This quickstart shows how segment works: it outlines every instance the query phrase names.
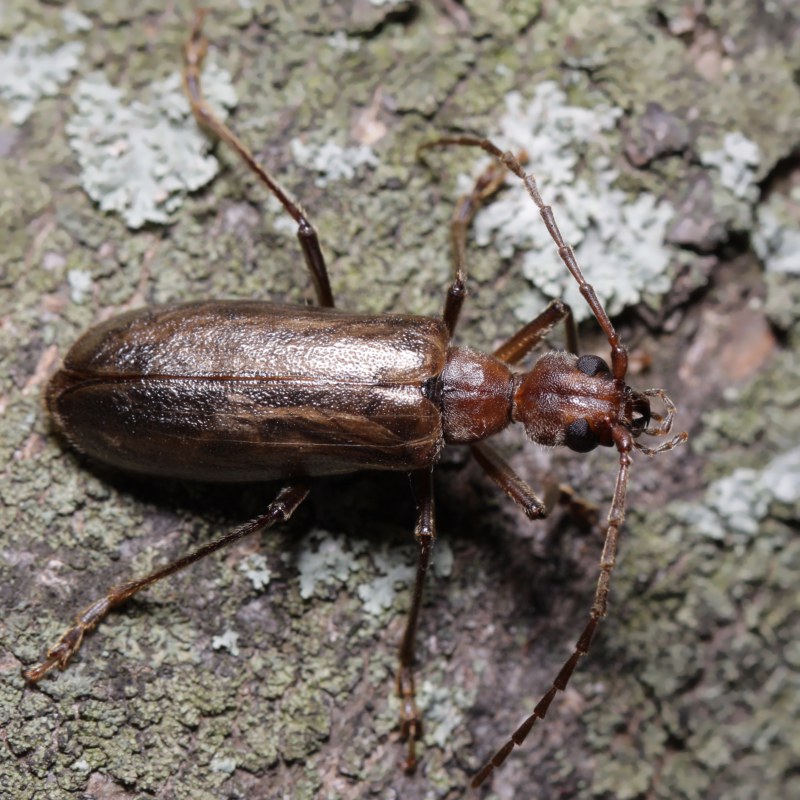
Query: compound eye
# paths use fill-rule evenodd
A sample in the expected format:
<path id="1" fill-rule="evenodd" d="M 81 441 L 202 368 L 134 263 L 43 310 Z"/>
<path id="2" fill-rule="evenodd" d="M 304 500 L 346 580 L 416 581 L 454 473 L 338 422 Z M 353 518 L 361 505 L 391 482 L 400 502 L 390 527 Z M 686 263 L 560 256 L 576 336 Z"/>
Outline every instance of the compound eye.
<path id="1" fill-rule="evenodd" d="M 583 355 L 578 358 L 576 366 L 578 370 L 587 375 L 593 377 L 599 374 L 610 375 L 610 370 L 608 365 L 601 357 L 594 355 Z"/>
<path id="2" fill-rule="evenodd" d="M 586 419 L 577 419 L 570 424 L 566 429 L 565 434 L 565 445 L 577 452 L 589 452 L 597 447 L 598 443 Z"/>

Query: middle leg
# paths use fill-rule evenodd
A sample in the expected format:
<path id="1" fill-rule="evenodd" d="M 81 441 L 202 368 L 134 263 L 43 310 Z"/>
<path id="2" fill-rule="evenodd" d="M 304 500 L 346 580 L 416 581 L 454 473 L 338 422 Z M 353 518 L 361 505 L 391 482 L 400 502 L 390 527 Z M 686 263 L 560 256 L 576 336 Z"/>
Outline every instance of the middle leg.
<path id="1" fill-rule="evenodd" d="M 452 339 L 467 292 L 466 277 L 466 238 L 468 229 L 477 212 L 486 200 L 496 193 L 503 184 L 508 169 L 498 161 L 489 165 L 477 179 L 471 192 L 460 198 L 451 217 L 450 232 L 454 273 L 453 280 L 447 292 L 443 314 L 443 320 Z M 417 150 L 418 155 L 424 151 L 438 146 L 441 140 L 434 140 L 420 145 Z M 521 151 L 517 159 L 523 163 L 527 160 L 527 154 Z"/>

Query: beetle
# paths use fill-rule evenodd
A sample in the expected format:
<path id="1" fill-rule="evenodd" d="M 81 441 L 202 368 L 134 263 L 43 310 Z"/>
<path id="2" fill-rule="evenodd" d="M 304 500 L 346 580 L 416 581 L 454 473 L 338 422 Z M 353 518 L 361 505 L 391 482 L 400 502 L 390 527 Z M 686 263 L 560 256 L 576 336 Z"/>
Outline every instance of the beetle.
<path id="1" fill-rule="evenodd" d="M 318 234 L 300 205 L 256 159 L 234 132 L 213 113 L 203 96 L 199 74 L 208 44 L 202 33 L 204 12 L 197 12 L 184 52 L 184 84 L 194 115 L 203 128 L 228 144 L 274 195 L 297 225 L 297 236 L 314 285 L 318 306 L 304 307 L 256 301 L 212 300 L 146 308 L 125 313 L 88 330 L 72 347 L 46 389 L 47 405 L 57 427 L 79 452 L 122 469 L 183 479 L 227 482 L 280 480 L 286 483 L 261 516 L 148 575 L 112 587 L 82 611 L 41 662 L 23 671 L 28 684 L 35 684 L 54 668 L 65 669 L 85 638 L 112 609 L 144 589 L 237 540 L 287 520 L 308 495 L 312 478 L 370 469 L 409 472 L 417 502 L 415 530 L 418 558 L 411 605 L 400 647 L 396 686 L 401 702 L 400 729 L 407 746 L 405 769 L 414 770 L 422 722 L 415 702 L 414 651 L 424 581 L 436 535 L 432 474 L 445 444 L 466 445 L 487 475 L 534 521 L 547 515 L 546 504 L 485 440 L 513 423 L 522 423 L 528 437 L 542 446 L 565 446 L 581 454 L 602 445 L 618 450 L 619 466 L 607 521 L 596 591 L 588 621 L 570 657 L 528 718 L 477 774 L 471 785 L 480 785 L 546 713 L 557 692 L 565 689 L 577 663 L 588 651 L 599 621 L 605 617 L 633 450 L 651 456 L 671 449 L 688 438 L 681 432 L 652 449 L 639 442 L 640 436 L 668 437 L 676 408 L 662 388 L 636 391 L 627 384 L 627 350 L 557 227 L 551 207 L 542 200 L 534 176 L 525 172 L 520 158 L 485 139 L 464 135 L 438 138 L 420 149 L 451 146 L 480 148 L 495 159 L 457 206 L 451 224 L 455 270 L 440 319 L 403 314 L 367 315 L 336 310 Z M 576 326 L 569 306 L 555 300 L 491 354 L 454 344 L 454 335 L 466 292 L 466 228 L 482 202 L 498 188 L 508 170 L 522 182 L 608 342 L 611 364 L 594 355 L 578 355 Z M 527 372 L 513 369 L 559 323 L 566 329 L 567 350 L 545 352 Z M 651 397 L 660 399 L 663 413 L 651 409 Z"/>

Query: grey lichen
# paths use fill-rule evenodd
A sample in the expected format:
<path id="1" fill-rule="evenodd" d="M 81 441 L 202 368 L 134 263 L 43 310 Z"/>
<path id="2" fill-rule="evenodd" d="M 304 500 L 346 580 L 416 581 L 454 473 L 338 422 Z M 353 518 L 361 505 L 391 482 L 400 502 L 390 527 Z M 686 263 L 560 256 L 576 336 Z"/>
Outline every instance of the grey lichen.
<path id="1" fill-rule="evenodd" d="M 238 656 L 239 652 L 238 641 L 240 634 L 230 629 L 226 629 L 222 634 L 212 637 L 211 646 L 216 650 L 225 649 L 234 656 Z"/>
<path id="2" fill-rule="evenodd" d="M 756 182 L 757 169 L 761 162 L 761 156 L 758 145 L 739 132 L 725 133 L 720 147 L 716 149 L 706 149 L 701 152 L 701 160 L 704 164 L 717 168 L 721 185 L 736 197 L 753 202 L 757 199 L 758 189 Z"/>
<path id="3" fill-rule="evenodd" d="M 753 247 L 769 273 L 800 275 L 800 221 L 797 210 L 800 206 L 800 187 L 795 187 L 788 198 L 779 194 L 772 195 L 766 203 L 759 205 L 756 216 L 757 226 L 753 238 Z"/>
<path id="4" fill-rule="evenodd" d="M 721 141 L 701 139 L 698 145 L 701 162 L 709 168 L 706 173 L 711 178 L 714 213 L 727 231 L 748 230 L 753 228 L 756 203 L 760 195 L 759 180 L 763 157 L 759 146 L 739 131 L 729 131 L 722 136 Z"/>
<path id="5" fill-rule="evenodd" d="M 398 608 L 398 592 L 402 597 L 414 582 L 416 548 L 410 545 L 394 546 L 383 544 L 379 550 L 372 548 L 370 554 L 378 575 L 370 581 L 359 584 L 358 595 L 364 605 L 364 611 L 377 618 L 392 608 Z M 453 551 L 448 541 L 440 539 L 434 548 L 431 558 L 431 570 L 435 576 L 445 577 L 450 574 L 453 564 Z"/>
<path id="6" fill-rule="evenodd" d="M 664 244 L 666 229 L 675 212 L 671 206 L 645 191 L 633 200 L 617 186 L 618 172 L 612 165 L 610 139 L 622 110 L 603 105 L 587 108 L 570 105 L 565 92 L 553 82 L 539 83 L 528 103 L 515 91 L 506 97 L 506 112 L 500 120 L 498 139 L 510 149 L 527 153 L 533 162 L 532 169 L 544 199 L 556 209 L 556 219 L 565 240 L 572 245 L 579 263 L 611 315 L 646 298 L 656 297 L 670 290 L 670 251 Z M 528 321 L 550 298 L 559 298 L 571 304 L 578 320 L 591 315 L 560 257 L 530 198 L 513 178 L 514 191 L 509 191 L 478 214 L 475 223 L 475 240 L 482 247 L 492 243 L 506 258 L 516 250 L 524 250 L 522 272 L 534 287 L 515 308 L 519 318 Z M 473 179 L 463 179 L 462 189 L 467 192 Z"/>
<path id="7" fill-rule="evenodd" d="M 465 717 L 469 709 L 473 707 L 477 696 L 477 686 L 475 682 L 453 685 L 437 683 L 427 680 L 423 680 L 418 692 L 418 703 L 420 708 L 425 709 L 425 741 L 428 746 L 434 746 L 444 749 L 465 722 Z"/>
<path id="8" fill-rule="evenodd" d="M 300 576 L 300 594 L 302 598 L 309 599 L 321 588 L 344 584 L 352 570 L 357 568 L 354 556 L 365 549 L 365 543 L 352 540 L 346 541 L 343 537 L 333 536 L 324 531 L 317 530 L 310 533 L 304 538 L 296 565 Z"/>
<path id="9" fill-rule="evenodd" d="M 678 515 L 686 519 L 699 534 L 715 540 L 721 540 L 731 537 L 754 537 L 758 532 L 760 524 L 766 516 L 771 503 L 776 502 L 793 505 L 800 501 L 800 448 L 795 448 L 776 457 L 761 470 L 742 467 L 710 484 L 706 491 L 704 503 L 680 506 Z"/>
<path id="10" fill-rule="evenodd" d="M 70 298 L 74 304 L 81 304 L 92 288 L 92 274 L 86 270 L 76 269 L 71 269 L 67 274 L 67 278 L 70 289 Z"/>
<path id="11" fill-rule="evenodd" d="M 57 95 L 62 87 L 77 70 L 84 51 L 84 43 L 72 41 L 53 47 L 53 37 L 50 33 L 44 32 L 28 36 L 21 35 L 12 40 L 5 53 L 0 52 L 0 97 L 10 106 L 9 115 L 12 124 L 22 125 L 31 115 L 38 101 L 43 97 Z"/>
<path id="12" fill-rule="evenodd" d="M 210 769 L 214 772 L 222 773 L 229 775 L 233 773 L 238 765 L 237 761 L 234 757 L 226 756 L 220 756 L 212 759 L 210 765 Z"/>
<path id="13" fill-rule="evenodd" d="M 303 539 L 296 565 L 300 575 L 300 596 L 307 600 L 317 594 L 325 594 L 331 587 L 346 585 L 350 576 L 362 572 L 361 559 L 368 558 L 371 562 L 369 573 L 375 577 L 359 580 L 357 591 L 363 612 L 377 619 L 381 618 L 389 611 L 398 607 L 398 601 L 414 582 L 416 549 L 413 545 L 397 545 L 384 542 L 377 547 L 368 541 L 354 536 L 343 537 L 330 535 L 324 531 L 314 531 Z M 431 561 L 432 571 L 437 576 L 449 576 L 453 561 L 453 552 L 449 542 L 440 540 L 436 544 Z"/>
<path id="14" fill-rule="evenodd" d="M 369 582 L 358 587 L 358 594 L 363 603 L 364 610 L 374 616 L 378 616 L 396 605 L 396 595 L 398 586 L 406 588 L 412 584 L 414 573 L 414 567 L 409 564 L 407 548 L 402 548 L 405 552 L 401 553 L 398 548 L 393 548 L 383 545 L 380 550 L 371 553 L 374 563 L 379 575 Z"/>
<path id="15" fill-rule="evenodd" d="M 315 182 L 317 186 L 322 187 L 333 181 L 353 179 L 357 169 L 363 166 L 374 168 L 378 165 L 378 160 L 372 149 L 366 145 L 362 145 L 351 147 L 342 147 L 331 140 L 315 146 L 307 144 L 300 139 L 296 138 L 291 140 L 290 145 L 293 157 L 296 163 L 302 164 L 307 168 L 312 169 L 318 174 Z"/>
<path id="16" fill-rule="evenodd" d="M 257 591 L 261 591 L 267 587 L 271 579 L 272 574 L 265 556 L 257 553 L 251 555 L 240 564 L 240 570 L 250 581 L 253 587 Z"/>
<path id="17" fill-rule="evenodd" d="M 212 142 L 192 120 L 188 102 L 182 91 L 180 74 L 174 73 L 165 80 L 153 83 L 141 98 L 127 101 L 122 90 L 112 86 L 103 74 L 95 73 L 78 83 L 73 96 L 76 109 L 67 126 L 69 140 L 81 167 L 81 183 L 88 194 L 103 210 L 118 212 L 130 228 L 137 229 L 148 223 L 168 223 L 187 194 L 207 184 L 218 171 L 218 161 L 209 152 Z M 209 102 L 222 117 L 236 104 L 236 96 L 228 73 L 209 61 L 203 72 L 204 91 Z"/>
<path id="18" fill-rule="evenodd" d="M 397 608 L 399 597 L 412 585 L 414 577 L 416 548 L 412 545 L 393 545 L 385 542 L 376 547 L 372 542 L 352 536 L 341 537 L 317 530 L 303 538 L 295 566 L 299 572 L 300 596 L 305 599 L 328 593 L 331 588 L 347 584 L 349 579 L 362 571 L 362 560 L 366 558 L 372 561 L 367 572 L 375 577 L 357 584 L 357 594 L 362 603 L 362 611 L 375 618 L 382 618 L 387 612 Z M 447 576 L 452 568 L 453 554 L 448 541 L 438 541 L 433 553 L 432 568 L 435 575 Z"/>
<path id="19" fill-rule="evenodd" d="M 67 7 L 61 10 L 61 17 L 65 30 L 69 33 L 76 33 L 89 31 L 92 27 L 92 22 L 90 18 L 76 9 Z"/>

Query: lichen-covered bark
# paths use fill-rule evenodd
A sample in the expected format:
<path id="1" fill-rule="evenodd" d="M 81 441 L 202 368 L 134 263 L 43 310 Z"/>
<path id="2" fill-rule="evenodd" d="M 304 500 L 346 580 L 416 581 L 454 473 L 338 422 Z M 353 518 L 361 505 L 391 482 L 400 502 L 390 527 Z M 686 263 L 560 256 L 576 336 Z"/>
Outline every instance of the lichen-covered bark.
<path id="1" fill-rule="evenodd" d="M 231 153 L 217 148 L 222 174 L 171 212 L 172 224 L 133 231 L 92 204 L 68 133 L 76 85 L 97 70 L 132 102 L 175 72 L 190 19 L 189 3 L 82 2 L 80 16 L 56 3 L 9 1 L 0 22 L 0 49 L 20 59 L 19 37 L 58 57 L 25 62 L 30 81 L 0 80 L 0 543 L 0 729 L 0 794 L 14 798 L 457 798 L 470 775 L 530 710 L 567 656 L 588 612 L 602 539 L 564 515 L 532 527 L 458 450 L 446 455 L 436 477 L 440 546 L 421 621 L 418 683 L 426 727 L 417 774 L 402 775 L 393 680 L 413 566 L 413 503 L 405 476 L 367 474 L 321 482 L 290 525 L 201 564 L 128 605 L 90 636 L 70 668 L 27 690 L 19 674 L 106 585 L 152 568 L 265 508 L 277 487 L 220 488 L 135 479 L 84 463 L 52 438 L 40 399 L 43 385 L 72 341 L 90 324 L 124 308 L 191 297 L 257 297 L 302 302 L 313 297 L 291 224 Z M 646 293 L 617 323 L 633 352 L 632 384 L 666 386 L 692 439 L 687 446 L 652 460 L 636 459 L 610 615 L 564 696 L 493 779 L 486 797 L 741 798 L 787 796 L 800 756 L 797 729 L 800 661 L 796 607 L 800 353 L 797 235 L 800 20 L 794 3 L 731 2 L 704 6 L 645 2 L 351 3 L 219 3 L 206 22 L 218 65 L 232 75 L 238 101 L 232 124 L 303 202 L 321 235 L 339 306 L 356 310 L 438 313 L 449 275 L 448 224 L 460 175 L 474 174 L 481 157 L 468 150 L 431 153 L 426 167 L 415 160 L 415 146 L 440 132 L 466 130 L 501 136 L 510 91 L 528 101 L 546 80 L 566 92 L 558 111 L 574 122 L 580 109 L 614 108 L 617 123 L 581 144 L 573 182 L 558 177 L 553 206 L 590 200 L 586 230 L 606 224 L 618 242 L 625 218 L 598 215 L 594 176 L 602 174 L 636 212 L 627 224 L 649 225 L 644 193 L 675 209 L 665 235 L 671 291 Z M 512 235 L 509 258 L 489 243 L 469 246 L 470 295 L 458 340 L 489 349 L 520 324 L 515 314 L 533 305 L 536 265 L 526 262 Z M 499 445 L 538 490 L 548 470 L 605 510 L 616 468 L 613 453 L 543 454 L 513 431 Z M 528 152 L 530 169 L 558 175 L 550 149 Z M 605 352 L 593 322 L 581 328 L 587 349 Z M 524 190 L 510 183 L 497 202 Z"/>

